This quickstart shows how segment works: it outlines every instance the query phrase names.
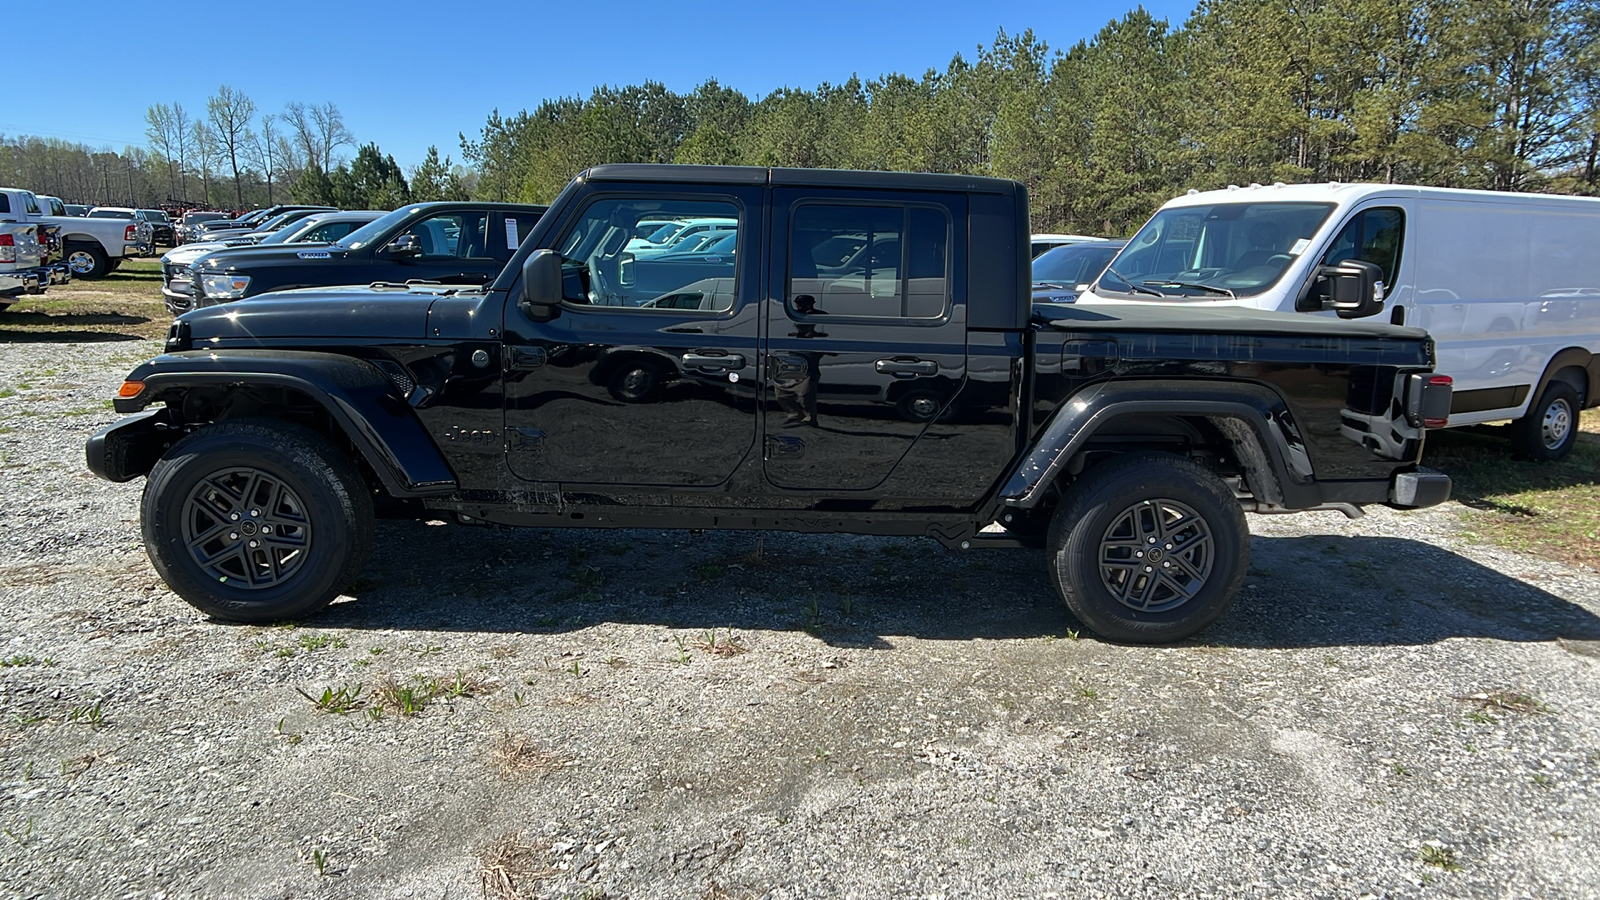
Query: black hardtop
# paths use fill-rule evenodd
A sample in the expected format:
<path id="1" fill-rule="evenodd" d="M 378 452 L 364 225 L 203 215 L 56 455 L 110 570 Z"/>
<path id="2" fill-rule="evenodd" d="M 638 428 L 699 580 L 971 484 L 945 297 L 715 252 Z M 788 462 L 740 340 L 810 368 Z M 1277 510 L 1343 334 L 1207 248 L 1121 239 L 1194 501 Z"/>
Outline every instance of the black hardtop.
<path id="1" fill-rule="evenodd" d="M 1425 340 L 1430 337 L 1425 330 L 1371 319 L 1353 320 L 1295 312 L 1266 311 L 1251 308 L 1147 303 L 1112 304 L 1035 305 L 1034 321 L 1057 330 L 1070 331 L 1112 330 L 1126 328 L 1153 332 L 1267 334 L 1306 337 L 1366 337 Z"/>
<path id="2" fill-rule="evenodd" d="M 1006 179 L 970 175 L 827 169 L 811 169 L 659 164 L 611 164 L 592 167 L 578 176 L 582 180 L 590 181 L 714 183 L 784 187 L 834 187 L 881 190 L 919 190 L 969 193 L 1014 194 L 1023 187 L 1021 183 Z"/>
<path id="3" fill-rule="evenodd" d="M 412 212 L 423 211 L 464 209 L 469 210 L 486 209 L 502 209 L 522 211 L 534 210 L 542 214 L 548 210 L 548 205 L 492 201 L 428 201 L 408 204 L 396 208 Z"/>

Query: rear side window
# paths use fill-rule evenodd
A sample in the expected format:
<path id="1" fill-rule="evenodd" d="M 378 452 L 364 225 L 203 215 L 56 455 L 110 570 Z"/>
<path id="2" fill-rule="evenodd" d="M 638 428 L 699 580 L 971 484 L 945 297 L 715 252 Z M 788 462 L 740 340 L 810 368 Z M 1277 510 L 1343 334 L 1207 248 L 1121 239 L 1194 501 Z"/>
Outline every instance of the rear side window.
<path id="1" fill-rule="evenodd" d="M 1352 259 L 1377 264 L 1383 271 L 1383 284 L 1392 287 L 1400 264 L 1404 230 L 1404 213 L 1398 208 L 1381 207 L 1360 210 L 1340 231 L 1322 260 L 1323 265 L 1334 265 Z"/>
<path id="2" fill-rule="evenodd" d="M 313 228 L 300 239 L 303 242 L 326 242 L 330 243 L 343 237 L 357 228 L 362 223 L 348 222 L 322 224 Z"/>
<path id="3" fill-rule="evenodd" d="M 787 301 L 792 314 L 895 319 L 938 319 L 949 310 L 948 252 L 950 225 L 948 214 L 941 208 L 925 206 L 805 204 L 794 209 L 791 226 Z"/>
<path id="4" fill-rule="evenodd" d="M 0 213 L 9 213 L 11 212 L 9 196 L 5 194 L 0 194 Z"/>

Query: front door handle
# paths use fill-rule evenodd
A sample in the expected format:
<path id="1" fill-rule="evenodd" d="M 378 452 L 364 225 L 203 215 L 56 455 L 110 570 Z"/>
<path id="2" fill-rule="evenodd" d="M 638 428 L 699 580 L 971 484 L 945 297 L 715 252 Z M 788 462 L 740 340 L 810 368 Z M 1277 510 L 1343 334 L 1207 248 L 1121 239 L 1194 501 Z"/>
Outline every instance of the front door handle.
<path id="1" fill-rule="evenodd" d="M 682 362 L 686 367 L 708 369 L 733 370 L 743 368 L 746 363 L 744 356 L 733 354 L 723 354 L 715 352 L 697 352 L 685 353 L 682 357 Z"/>
<path id="2" fill-rule="evenodd" d="M 874 366 L 876 372 L 898 377 L 921 376 L 928 376 L 936 374 L 938 370 L 938 362 L 910 357 L 895 357 L 876 360 Z"/>

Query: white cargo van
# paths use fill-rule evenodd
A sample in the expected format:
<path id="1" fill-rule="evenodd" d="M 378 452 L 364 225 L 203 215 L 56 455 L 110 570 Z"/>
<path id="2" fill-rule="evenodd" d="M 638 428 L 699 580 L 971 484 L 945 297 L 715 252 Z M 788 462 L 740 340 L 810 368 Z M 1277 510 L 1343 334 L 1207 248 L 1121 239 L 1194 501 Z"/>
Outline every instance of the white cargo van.
<path id="1" fill-rule="evenodd" d="M 1332 184 L 1236 188 L 1187 194 L 1164 205 L 1128 243 L 1079 303 L 1160 302 L 1311 312 L 1332 310 L 1345 317 L 1381 316 L 1389 322 L 1425 328 L 1438 343 L 1438 372 L 1454 377 L 1451 427 L 1513 419 L 1512 437 L 1518 455 L 1539 460 L 1563 457 L 1575 442 L 1579 410 L 1600 404 L 1600 199 L 1390 185 Z"/>

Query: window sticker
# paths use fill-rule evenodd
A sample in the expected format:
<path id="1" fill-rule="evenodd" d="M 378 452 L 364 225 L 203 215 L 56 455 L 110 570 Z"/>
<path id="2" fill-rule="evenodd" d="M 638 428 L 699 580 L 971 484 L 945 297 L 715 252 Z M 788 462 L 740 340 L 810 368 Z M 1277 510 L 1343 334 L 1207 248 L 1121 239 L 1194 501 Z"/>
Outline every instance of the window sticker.
<path id="1" fill-rule="evenodd" d="M 1309 247 L 1310 243 L 1309 239 L 1301 238 L 1296 240 L 1289 250 L 1289 255 L 1298 257 L 1301 254 Z"/>
<path id="2" fill-rule="evenodd" d="M 514 251 L 518 249 L 520 241 L 519 242 L 517 220 L 512 217 L 505 217 L 505 228 L 507 244 L 508 249 Z"/>

